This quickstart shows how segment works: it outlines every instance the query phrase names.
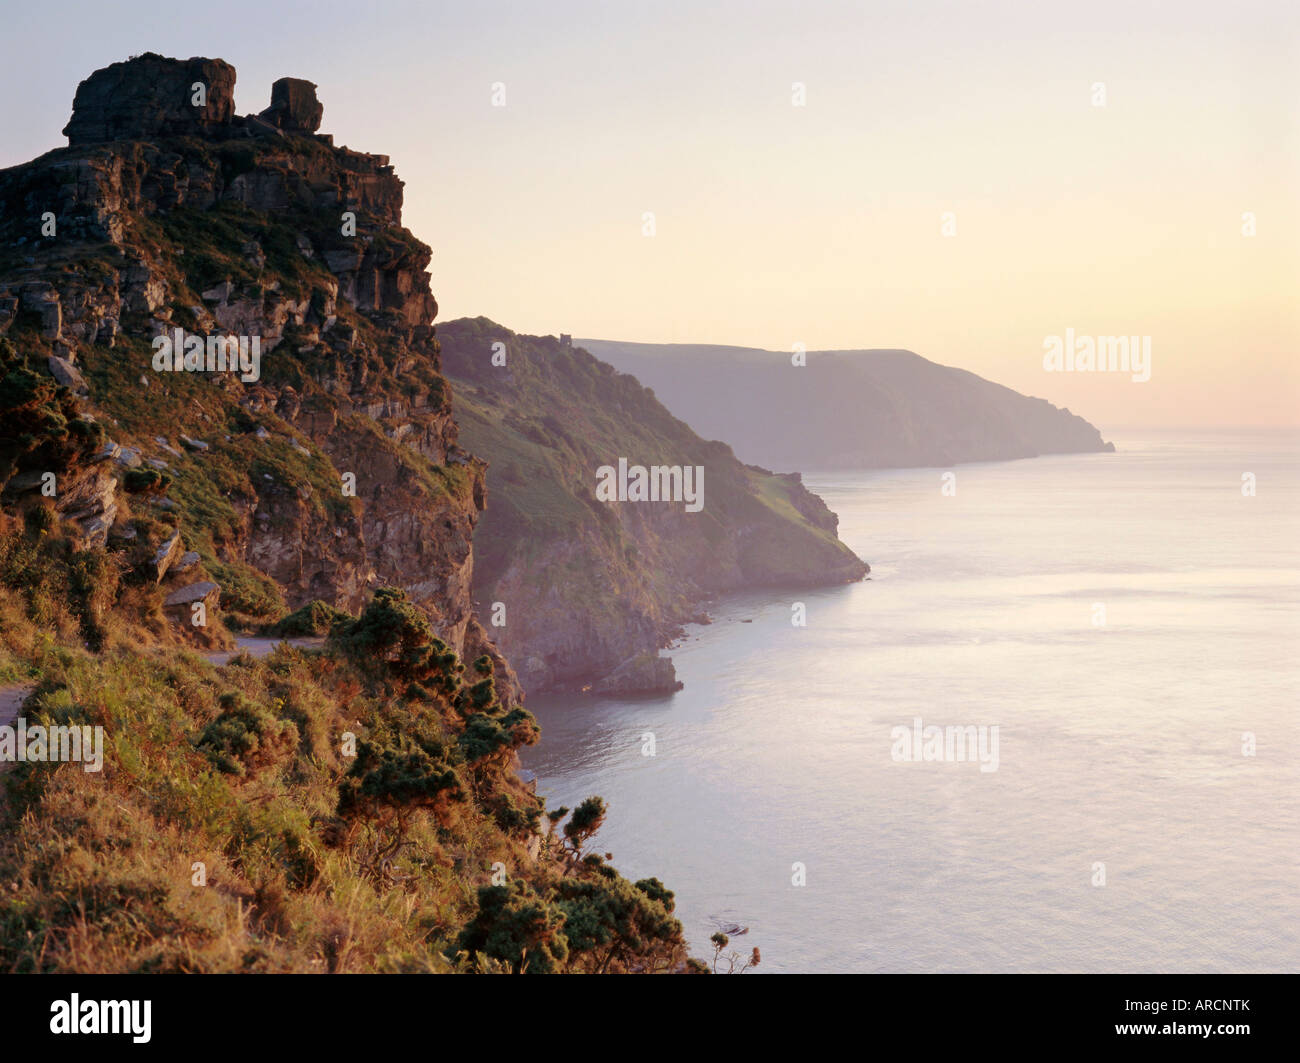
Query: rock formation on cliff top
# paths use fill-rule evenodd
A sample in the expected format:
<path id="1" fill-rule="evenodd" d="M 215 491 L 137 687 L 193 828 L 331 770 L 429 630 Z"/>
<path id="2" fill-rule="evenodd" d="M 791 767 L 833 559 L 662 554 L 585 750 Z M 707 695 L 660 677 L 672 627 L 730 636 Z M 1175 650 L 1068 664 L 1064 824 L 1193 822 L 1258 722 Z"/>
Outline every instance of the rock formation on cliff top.
<path id="1" fill-rule="evenodd" d="M 259 116 L 285 131 L 314 133 L 320 126 L 323 109 L 315 94 L 316 87 L 313 83 L 293 78 L 282 78 L 273 83 L 271 106 Z"/>
<path id="2" fill-rule="evenodd" d="M 385 156 L 352 151 L 317 133 L 323 111 L 310 81 L 280 79 L 261 115 L 234 115 L 235 70 L 219 58 L 167 59 L 150 53 L 96 72 L 79 85 L 67 130 L 69 146 L 0 173 L 0 378 L 9 382 L 0 437 L 0 485 L 8 509 L 40 499 L 40 473 L 58 472 L 57 514 L 89 549 L 106 549 L 130 568 L 150 565 L 161 544 L 176 535 L 202 560 L 183 576 L 187 587 L 210 579 L 221 586 L 221 611 L 247 625 L 263 624 L 316 599 L 355 612 L 377 585 L 402 586 L 452 648 L 471 659 L 486 651 L 498 661 L 501 691 L 511 695 L 510 674 L 479 624 L 470 601 L 472 531 L 486 498 L 484 463 L 461 450 L 431 322 L 438 310 L 429 286 L 430 249 L 401 225 L 402 185 Z M 260 379 L 243 383 L 233 374 L 156 371 L 152 343 L 178 335 L 257 337 L 261 346 Z M 182 589 L 168 572 L 158 595 Z"/>
<path id="3" fill-rule="evenodd" d="M 63 131 L 72 147 L 119 141 L 185 136 L 221 137 L 264 134 L 272 131 L 314 134 L 320 127 L 324 107 L 316 98 L 316 84 L 298 78 L 282 77 L 272 85 L 270 106 L 256 116 L 237 117 L 234 112 L 235 69 L 223 60 L 197 57 L 179 61 L 150 53 L 98 70 L 79 84 L 74 100 L 72 117 Z"/>
<path id="4" fill-rule="evenodd" d="M 73 115 L 63 131 L 72 147 L 120 140 L 191 135 L 211 135 L 230 125 L 234 116 L 233 94 L 236 76 L 234 68 L 220 59 L 194 58 L 182 61 L 150 53 L 98 70 L 79 84 L 74 100 Z M 205 99 L 201 104 L 195 102 L 195 87 L 201 85 Z"/>

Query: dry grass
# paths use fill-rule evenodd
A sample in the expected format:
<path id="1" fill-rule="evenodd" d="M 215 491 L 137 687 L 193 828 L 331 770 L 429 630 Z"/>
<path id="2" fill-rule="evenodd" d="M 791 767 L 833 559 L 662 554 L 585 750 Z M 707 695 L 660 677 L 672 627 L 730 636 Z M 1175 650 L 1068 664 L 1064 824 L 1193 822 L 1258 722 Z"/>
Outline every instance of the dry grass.
<path id="1" fill-rule="evenodd" d="M 510 837 L 475 805 L 454 813 L 446 827 L 417 817 L 387 879 L 377 879 L 367 860 L 377 843 L 373 826 L 338 822 L 337 789 L 348 762 L 338 751 L 344 730 L 360 732 L 380 707 L 345 660 L 284 648 L 261 662 L 241 656 L 220 670 L 188 652 L 175 657 L 123 652 L 94 655 L 55 647 L 41 660 L 39 686 L 25 713 L 30 723 L 84 722 L 105 727 L 105 768 L 90 774 L 79 765 L 16 765 L 9 770 L 11 820 L 0 843 L 0 971 L 313 971 L 448 970 L 444 953 L 475 908 L 475 886 L 487 883 L 493 861 L 503 861 L 515 873 L 533 873 L 522 839 Z M 219 697 L 235 690 L 293 729 L 297 740 L 289 755 L 238 775 L 223 774 L 196 743 L 220 711 Z M 194 885 L 195 864 L 203 863 L 207 885 Z M 19 654 L 32 647 L 20 639 Z"/>

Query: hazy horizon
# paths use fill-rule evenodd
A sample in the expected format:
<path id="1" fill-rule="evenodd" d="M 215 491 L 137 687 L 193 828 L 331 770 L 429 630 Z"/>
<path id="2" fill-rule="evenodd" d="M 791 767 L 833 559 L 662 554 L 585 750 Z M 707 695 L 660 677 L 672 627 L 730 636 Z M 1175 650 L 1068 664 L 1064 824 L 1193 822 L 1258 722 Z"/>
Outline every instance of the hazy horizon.
<path id="1" fill-rule="evenodd" d="M 405 185 L 405 224 L 435 249 L 431 268 L 441 319 L 485 315 L 519 332 L 595 336 L 632 342 L 714 343 L 777 350 L 903 348 L 1074 410 L 1095 423 L 1300 424 L 1300 213 L 1293 191 L 1300 181 L 1295 69 L 1300 69 L 1300 12 L 1278 3 L 1180 5 L 1114 3 L 1092 5 L 1087 16 L 1008 5 L 717 4 L 642 12 L 573 1 L 536 9 L 396 3 L 365 15 L 365 33 L 348 32 L 356 11 L 333 2 L 312 6 L 291 37 L 248 35 L 262 7 L 237 1 L 220 22 L 184 8 L 142 36 L 143 4 L 110 10 L 80 3 L 12 12 L 8 30 L 15 58 L 0 74 L 0 88 L 25 107 L 6 116 L 2 165 L 13 166 L 59 146 L 77 84 L 92 71 L 142 51 L 220 57 L 237 67 L 237 111 L 265 108 L 273 79 L 290 74 L 316 82 L 325 108 L 322 130 L 353 149 L 388 154 Z M 1044 372 L 1044 337 L 1078 334 L 1150 337 L 1152 377 L 1140 384 L 1119 373 Z M 50 21 L 62 18 L 83 31 L 49 49 Z M 654 237 L 643 236 L 645 212 L 654 213 Z"/>

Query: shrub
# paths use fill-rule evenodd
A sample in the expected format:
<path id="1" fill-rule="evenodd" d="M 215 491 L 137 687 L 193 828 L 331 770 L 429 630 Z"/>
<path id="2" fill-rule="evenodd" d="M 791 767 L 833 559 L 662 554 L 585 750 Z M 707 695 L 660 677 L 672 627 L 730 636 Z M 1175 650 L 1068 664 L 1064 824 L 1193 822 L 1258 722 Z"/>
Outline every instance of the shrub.
<path id="1" fill-rule="evenodd" d="M 623 878 L 611 868 L 601 865 L 603 873 L 580 879 L 565 880 L 558 886 L 556 905 L 565 917 L 565 933 L 571 952 L 582 955 L 579 966 L 588 973 L 605 973 L 614 965 L 626 969 L 633 966 L 648 971 L 665 969 L 676 961 L 681 944 L 681 925 L 661 900 Z"/>
<path id="2" fill-rule="evenodd" d="M 594 796 L 586 799 L 574 811 L 569 821 L 563 828 L 563 833 L 570 848 L 570 852 L 574 859 L 580 859 L 584 847 L 604 823 L 607 810 L 602 798 Z"/>
<path id="3" fill-rule="evenodd" d="M 482 954 L 509 964 L 513 973 L 548 974 L 561 970 L 568 957 L 568 944 L 563 932 L 564 914 L 516 879 L 506 886 L 483 886 L 477 891 L 478 911 L 459 936 L 457 946 L 472 955 Z"/>
<path id="4" fill-rule="evenodd" d="M 168 474 L 155 469 L 136 468 L 127 470 L 123 477 L 123 486 L 127 492 L 136 494 L 161 495 L 165 493 L 172 483 L 172 477 Z"/>
<path id="5" fill-rule="evenodd" d="M 542 810 L 536 803 L 522 806 L 508 793 L 503 792 L 496 795 L 488 802 L 488 806 L 498 826 L 508 834 L 516 835 L 536 833 L 539 829 Z"/>
<path id="6" fill-rule="evenodd" d="M 260 767 L 280 759 L 295 748 L 298 742 L 298 730 L 292 722 L 276 719 L 263 709 L 253 704 L 243 694 L 232 692 L 221 695 L 219 702 L 223 712 L 205 728 L 197 744 L 220 770 L 228 774 L 245 775 L 249 767 Z"/>
<path id="7" fill-rule="evenodd" d="M 476 714 L 469 717 L 459 739 L 460 747 L 467 762 L 477 767 L 503 762 L 521 746 L 535 743 L 540 733 L 535 717 L 521 706 L 502 715 Z"/>
<path id="8" fill-rule="evenodd" d="M 344 816 L 375 815 L 384 810 L 395 810 L 402 821 L 414 808 L 436 809 L 441 815 L 452 802 L 462 802 L 467 798 L 461 781 L 441 744 L 436 742 L 414 743 L 405 748 L 387 747 L 364 741 L 359 743 L 356 760 L 339 786 L 339 813 Z"/>
<path id="9" fill-rule="evenodd" d="M 425 615 L 409 602 L 403 589 L 378 588 L 357 620 L 339 624 L 332 634 L 345 652 L 363 665 L 372 665 L 376 660 L 386 662 L 391 672 L 400 678 L 425 684 L 443 693 L 450 694 L 456 690 L 462 668 L 454 652 L 434 634 Z"/>
<path id="10" fill-rule="evenodd" d="M 315 599 L 266 628 L 266 634 L 275 637 L 299 637 L 327 635 L 337 623 L 353 620 L 352 615 L 321 600 Z"/>

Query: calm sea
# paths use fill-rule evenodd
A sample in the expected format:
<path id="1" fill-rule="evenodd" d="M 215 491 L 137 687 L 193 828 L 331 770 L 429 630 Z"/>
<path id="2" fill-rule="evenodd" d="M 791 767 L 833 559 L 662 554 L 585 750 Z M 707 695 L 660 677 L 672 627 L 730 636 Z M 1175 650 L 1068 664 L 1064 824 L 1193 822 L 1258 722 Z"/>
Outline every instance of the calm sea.
<path id="1" fill-rule="evenodd" d="M 1300 957 L 1300 436 L 1284 432 L 1118 434 L 1116 452 L 955 467 L 955 494 L 944 495 L 941 469 L 807 475 L 804 480 L 840 515 L 840 536 L 874 567 L 869 582 L 801 594 L 750 594 L 724 599 L 672 654 L 685 689 L 653 700 L 530 699 L 544 737 L 525 757 L 551 807 L 599 793 L 611 807 L 599 844 L 629 877 L 659 876 L 673 891 L 696 956 L 720 922 L 749 927 L 733 946 L 762 949 L 764 971 L 1298 971 Z M 934 725 L 998 727 L 998 770 L 981 772 L 978 762 L 897 761 L 892 730 Z M 795 602 L 805 605 L 806 627 L 792 624 Z M 1255 495 L 1243 494 L 1243 475 L 1254 474 Z"/>

